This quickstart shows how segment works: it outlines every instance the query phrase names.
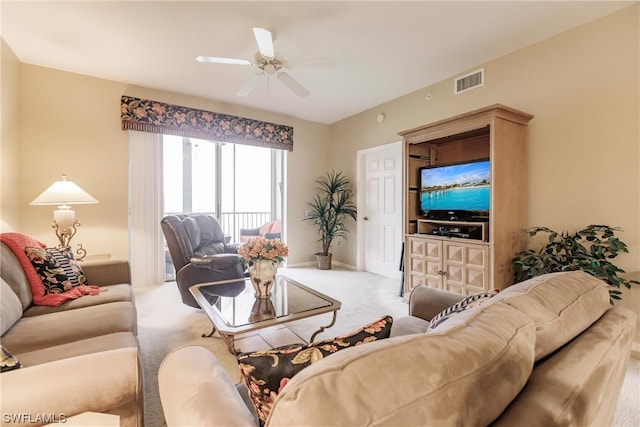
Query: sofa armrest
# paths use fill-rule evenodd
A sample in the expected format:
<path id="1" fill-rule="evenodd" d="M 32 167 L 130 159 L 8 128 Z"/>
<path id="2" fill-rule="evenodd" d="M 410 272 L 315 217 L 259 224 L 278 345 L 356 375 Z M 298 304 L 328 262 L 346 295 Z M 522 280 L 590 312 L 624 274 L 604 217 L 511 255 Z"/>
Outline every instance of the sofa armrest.
<path id="1" fill-rule="evenodd" d="M 2 373 L 0 384 L 2 398 L 0 404 L 2 416 L 13 415 L 22 419 L 28 425 L 29 418 L 26 414 L 31 414 L 31 420 L 42 414 L 60 414 L 66 418 L 86 412 L 107 413 L 130 402 L 142 402 L 141 372 L 136 348 L 122 348 L 63 359 Z"/>
<path id="2" fill-rule="evenodd" d="M 415 288 L 410 295 L 409 304 L 409 315 L 417 317 L 429 321 L 436 315 L 446 308 L 464 299 L 465 295 L 449 291 L 427 287 L 422 285 Z"/>
<path id="3" fill-rule="evenodd" d="M 80 264 L 90 285 L 94 285 L 103 286 L 117 284 L 130 284 L 131 280 L 130 263 L 126 260 L 94 260 L 92 261 L 81 261 Z"/>
<path id="4" fill-rule="evenodd" d="M 169 427 L 174 426 L 258 426 L 257 419 L 251 412 L 244 402 L 220 361 L 208 350 L 199 346 L 186 346 L 178 349 L 167 355 L 159 367 L 158 376 L 159 393 L 166 422 Z"/>

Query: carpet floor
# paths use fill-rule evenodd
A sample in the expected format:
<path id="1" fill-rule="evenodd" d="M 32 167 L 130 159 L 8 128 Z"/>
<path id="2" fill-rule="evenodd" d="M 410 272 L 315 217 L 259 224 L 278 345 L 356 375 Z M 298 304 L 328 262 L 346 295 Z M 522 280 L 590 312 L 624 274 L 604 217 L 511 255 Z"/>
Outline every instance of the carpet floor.
<path id="1" fill-rule="evenodd" d="M 159 285 L 136 289 L 136 304 L 138 312 L 138 333 L 143 364 L 145 403 L 145 425 L 149 427 L 161 427 L 166 426 L 158 393 L 157 373 L 160 365 L 165 356 L 175 349 L 187 345 L 199 345 L 208 349 L 218 357 L 233 381 L 240 382 L 240 376 L 235 357 L 228 351 L 225 343 L 217 334 L 209 338 L 203 338 L 201 334 L 210 332 L 212 325 L 203 311 L 183 304 L 174 281 Z M 278 271 L 342 302 L 335 325 L 317 336 L 316 341 L 352 331 L 384 315 L 391 315 L 394 319 L 407 315 L 408 307 L 399 296 L 400 282 L 369 273 L 337 268 L 332 270 L 320 271 L 314 268 L 289 268 Z M 236 345 L 240 350 L 249 351 L 266 348 L 270 345 L 278 345 L 300 341 L 291 332 L 307 339 L 321 326 L 329 324 L 331 320 L 330 313 L 285 324 L 288 328 L 276 327 L 257 333 L 248 333 L 244 339 L 238 339 Z M 623 387 L 613 424 L 615 426 L 640 426 L 640 360 L 632 359 Z"/>

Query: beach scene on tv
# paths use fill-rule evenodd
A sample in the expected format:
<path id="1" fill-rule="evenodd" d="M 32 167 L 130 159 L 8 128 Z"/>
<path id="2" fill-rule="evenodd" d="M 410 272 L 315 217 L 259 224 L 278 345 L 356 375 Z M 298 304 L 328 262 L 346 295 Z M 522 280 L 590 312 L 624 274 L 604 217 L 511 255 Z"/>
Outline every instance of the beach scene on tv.
<path id="1" fill-rule="evenodd" d="M 488 211 L 490 202 L 490 161 L 484 161 L 428 168 L 422 169 L 420 178 L 421 192 L 421 207 L 422 211 L 437 210 L 471 210 Z"/>

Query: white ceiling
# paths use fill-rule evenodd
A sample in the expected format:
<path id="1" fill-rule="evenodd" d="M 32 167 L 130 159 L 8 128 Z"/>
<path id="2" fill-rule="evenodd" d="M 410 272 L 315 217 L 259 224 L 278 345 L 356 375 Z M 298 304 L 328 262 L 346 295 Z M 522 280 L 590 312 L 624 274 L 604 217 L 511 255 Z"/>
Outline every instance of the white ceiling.
<path id="1" fill-rule="evenodd" d="M 212 99 L 285 114 L 322 123 L 331 123 L 466 71 L 499 57 L 620 9 L 635 2 L 588 1 L 508 2 L 460 1 L 372 1 L 364 2 L 342 1 L 229 2 L 207 1 L 192 2 L 176 1 L 101 1 L 43 2 L 2 0 L 2 36 L 21 62 L 137 85 Z M 194 58 L 199 55 L 252 59 L 257 49 L 252 27 L 263 27 L 275 33 L 275 50 L 286 58 L 333 57 L 336 68 L 314 70 L 292 69 L 288 73 L 312 93 L 306 98 L 297 97 L 277 79 L 264 80 L 245 98 L 235 94 L 256 71 L 251 66 L 196 63 Z"/>

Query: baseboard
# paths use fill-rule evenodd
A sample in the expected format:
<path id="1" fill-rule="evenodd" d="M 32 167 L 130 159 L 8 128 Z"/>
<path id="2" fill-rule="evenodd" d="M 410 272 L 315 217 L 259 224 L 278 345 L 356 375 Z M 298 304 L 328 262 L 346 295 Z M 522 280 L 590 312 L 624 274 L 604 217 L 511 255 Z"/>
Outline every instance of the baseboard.
<path id="1" fill-rule="evenodd" d="M 310 262 L 294 263 L 288 263 L 287 261 L 286 267 L 289 268 L 307 268 L 316 266 L 316 263 L 313 261 L 308 261 Z"/>
<path id="2" fill-rule="evenodd" d="M 345 269 L 352 270 L 357 270 L 357 267 L 356 267 L 352 265 L 346 264 L 339 262 L 333 261 L 332 264 L 333 266 L 337 266 Z"/>
<path id="3" fill-rule="evenodd" d="M 290 268 L 309 268 L 316 267 L 317 265 L 315 261 L 311 261 L 307 262 L 297 263 L 293 264 L 287 263 L 287 267 Z M 335 261 L 332 261 L 332 267 L 338 267 L 350 270 L 357 270 L 357 267 L 339 262 Z"/>

